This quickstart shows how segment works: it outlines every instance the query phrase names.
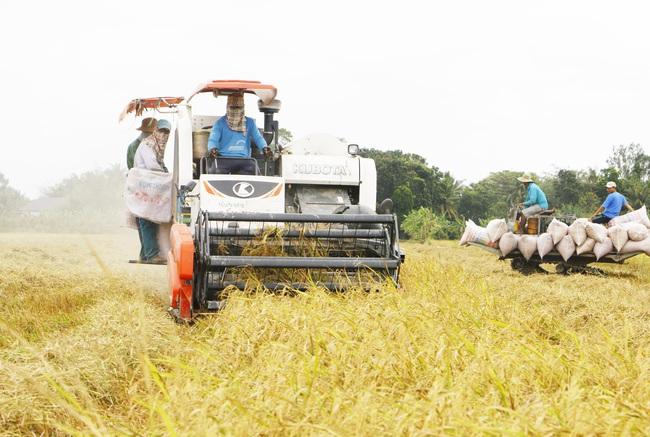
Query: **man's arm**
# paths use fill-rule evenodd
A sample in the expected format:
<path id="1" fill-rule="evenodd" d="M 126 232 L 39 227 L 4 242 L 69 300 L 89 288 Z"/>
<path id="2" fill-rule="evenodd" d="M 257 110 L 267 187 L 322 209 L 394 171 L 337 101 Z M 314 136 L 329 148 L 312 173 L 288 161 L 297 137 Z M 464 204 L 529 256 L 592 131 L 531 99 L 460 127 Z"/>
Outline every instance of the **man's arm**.
<path id="1" fill-rule="evenodd" d="M 129 144 L 129 145 L 127 149 L 126 156 L 127 168 L 130 169 L 134 166 L 134 158 L 137 148 L 140 143 L 140 142 L 137 138 L 136 140 Z"/>
<path id="2" fill-rule="evenodd" d="M 592 216 L 593 217 L 601 213 L 608 207 L 609 207 L 612 200 L 611 196 L 609 195 L 608 195 L 604 202 L 596 211 Z"/>
<path id="3" fill-rule="evenodd" d="M 629 212 L 633 212 L 634 210 L 634 209 L 626 200 L 624 207 L 625 205 L 625 207 Z"/>
<path id="4" fill-rule="evenodd" d="M 268 146 L 264 138 L 257 127 L 255 120 L 251 119 L 252 131 L 252 139 L 256 148 L 263 153 L 266 158 L 272 157 L 272 151 Z"/>
<path id="5" fill-rule="evenodd" d="M 536 190 L 531 190 L 530 187 L 527 191 L 527 195 L 525 200 L 523 204 L 525 206 L 523 207 L 528 207 L 536 203 L 537 203 L 537 194 Z"/>
<path id="6" fill-rule="evenodd" d="M 221 137 L 221 131 L 218 125 L 219 119 L 214 124 L 211 131 L 210 135 L 208 139 L 208 153 L 213 156 L 216 156 L 218 149 L 219 144 Z"/>
<path id="7" fill-rule="evenodd" d="M 592 218 L 599 214 L 603 211 L 604 211 L 604 207 L 602 206 L 601 206 L 592 214 L 591 218 L 592 216 Z"/>

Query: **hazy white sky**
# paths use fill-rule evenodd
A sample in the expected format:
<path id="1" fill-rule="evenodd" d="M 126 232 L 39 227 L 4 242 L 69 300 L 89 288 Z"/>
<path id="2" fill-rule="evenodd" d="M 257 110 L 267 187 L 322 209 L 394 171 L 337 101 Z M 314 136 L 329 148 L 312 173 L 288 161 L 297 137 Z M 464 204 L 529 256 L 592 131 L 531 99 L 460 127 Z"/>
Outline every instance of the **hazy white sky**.
<path id="1" fill-rule="evenodd" d="M 395 148 L 423 155 L 433 164 L 470 183 L 498 170 L 511 168 L 545 173 L 560 167 L 602 167 L 613 145 L 635 142 L 650 146 L 650 27 L 648 2 L 562 1 L 391 1 L 355 2 L 349 1 L 113 1 L 107 2 L 1 2 L 0 7 L 0 79 L 2 141 L 0 145 L 0 172 L 9 178 L 11 184 L 30 196 L 67 175 L 124 161 L 125 147 L 136 136 L 133 119 L 118 125 L 116 117 L 130 98 L 157 95 L 188 95 L 199 83 L 213 79 L 251 79 L 276 84 L 283 104 L 279 122 L 297 136 L 326 131 L 364 146 L 384 149 Z M 262 118 L 250 105 L 246 115 Z"/>

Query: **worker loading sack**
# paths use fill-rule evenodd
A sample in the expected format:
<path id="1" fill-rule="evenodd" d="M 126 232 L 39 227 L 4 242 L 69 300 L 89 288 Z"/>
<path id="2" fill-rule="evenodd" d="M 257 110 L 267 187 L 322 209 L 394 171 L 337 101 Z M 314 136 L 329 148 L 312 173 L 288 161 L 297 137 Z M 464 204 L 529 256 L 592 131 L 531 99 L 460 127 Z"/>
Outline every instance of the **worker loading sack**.
<path id="1" fill-rule="evenodd" d="M 592 222 L 585 218 L 579 218 L 569 225 L 556 219 L 550 222 L 544 232 L 538 235 L 513 235 L 513 226 L 502 219 L 495 219 L 489 222 L 487 227 L 481 227 L 469 219 L 466 223 L 466 227 L 460 241 L 461 245 L 474 245 L 486 247 L 493 251 L 498 250 L 499 257 L 504 257 L 517 250 L 527 261 L 537 253 L 541 261 L 550 253 L 558 254 L 566 261 L 575 256 L 592 255 L 598 260 L 607 255 L 625 254 L 642 252 L 650 256 L 650 220 L 645 206 L 639 209 L 611 220 L 606 226 Z"/>
<path id="2" fill-rule="evenodd" d="M 138 217 L 144 218 L 158 224 L 167 223 L 171 222 L 172 212 L 172 174 L 159 172 L 136 168 L 129 169 L 124 195 L 126 205 L 130 213 Z"/>

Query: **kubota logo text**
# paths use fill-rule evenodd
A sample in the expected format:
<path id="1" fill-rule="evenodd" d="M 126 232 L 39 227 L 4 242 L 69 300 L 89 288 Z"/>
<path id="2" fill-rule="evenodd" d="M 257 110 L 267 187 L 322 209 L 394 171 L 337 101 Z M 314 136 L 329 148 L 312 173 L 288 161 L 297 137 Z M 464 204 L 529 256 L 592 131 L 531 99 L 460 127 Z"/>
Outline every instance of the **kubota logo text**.
<path id="1" fill-rule="evenodd" d="M 313 164 L 301 164 L 293 163 L 293 174 L 320 174 L 324 175 L 347 176 L 351 176 L 351 171 L 346 165 Z"/>
<path id="2" fill-rule="evenodd" d="M 237 182 L 233 187 L 233 192 L 236 196 L 244 198 L 249 197 L 253 194 L 255 190 L 252 184 L 251 184 L 247 182 Z"/>

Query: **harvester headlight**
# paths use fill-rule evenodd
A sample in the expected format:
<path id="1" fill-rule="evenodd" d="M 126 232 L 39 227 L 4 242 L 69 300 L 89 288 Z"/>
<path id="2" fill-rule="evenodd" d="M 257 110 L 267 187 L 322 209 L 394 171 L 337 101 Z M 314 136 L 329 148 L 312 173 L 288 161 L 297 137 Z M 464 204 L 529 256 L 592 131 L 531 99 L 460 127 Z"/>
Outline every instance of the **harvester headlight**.
<path id="1" fill-rule="evenodd" d="M 358 145 L 356 144 L 349 144 L 348 147 L 348 153 L 351 155 L 355 156 L 359 154 L 360 149 Z"/>

